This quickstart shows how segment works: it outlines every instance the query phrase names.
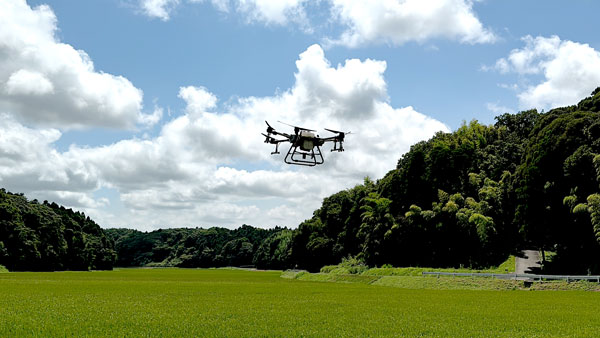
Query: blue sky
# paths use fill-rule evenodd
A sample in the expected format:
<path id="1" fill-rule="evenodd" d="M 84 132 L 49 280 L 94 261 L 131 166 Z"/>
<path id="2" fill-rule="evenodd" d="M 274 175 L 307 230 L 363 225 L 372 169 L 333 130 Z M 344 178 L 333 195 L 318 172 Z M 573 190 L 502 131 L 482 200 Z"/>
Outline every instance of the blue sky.
<path id="1" fill-rule="evenodd" d="M 0 56 L 0 103 L 0 186 L 41 200 L 47 199 L 87 212 L 103 227 L 124 226 L 146 230 L 183 226 L 214 226 L 236 227 L 244 223 L 265 227 L 277 225 L 293 227 L 310 216 L 325 195 L 359 184 L 365 176 L 381 178 L 414 143 L 432 136 L 437 131 L 451 131 L 473 118 L 490 125 L 498 114 L 534 108 L 544 109 L 576 103 L 600 84 L 599 2 L 590 0 L 554 1 L 388 0 L 384 1 L 292 0 L 134 0 L 38 1 L 7 0 L 0 7 Z M 317 169 L 285 166 L 260 137 L 264 119 L 286 121 L 311 127 L 353 130 L 344 153 L 326 153 L 326 163 Z"/>

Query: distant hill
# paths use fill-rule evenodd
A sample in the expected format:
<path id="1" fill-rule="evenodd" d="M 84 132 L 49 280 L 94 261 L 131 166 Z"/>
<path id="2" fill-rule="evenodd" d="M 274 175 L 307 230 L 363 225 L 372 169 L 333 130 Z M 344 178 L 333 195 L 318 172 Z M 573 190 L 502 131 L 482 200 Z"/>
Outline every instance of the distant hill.
<path id="1" fill-rule="evenodd" d="M 183 228 L 163 229 L 150 232 L 144 232 L 128 229 L 105 229 L 106 234 L 114 241 L 117 254 L 116 266 L 138 266 L 209 267 L 232 266 L 248 266 L 253 265 L 263 268 L 284 268 L 282 264 L 277 265 L 279 260 L 287 261 L 288 257 L 281 257 L 283 253 L 276 254 L 270 251 L 271 247 L 264 245 L 280 237 L 282 233 L 287 235 L 288 241 L 291 240 L 291 231 L 283 228 L 266 229 L 256 228 L 245 224 L 239 228 L 232 230 L 224 228 L 214 227 L 206 229 L 200 228 Z"/>
<path id="2" fill-rule="evenodd" d="M 93 221 L 82 213 L 45 201 L 41 204 L 36 200 L 28 201 L 23 194 L 15 194 L 8 192 L 4 189 L 0 189 L 0 264 L 12 271 L 38 271 L 108 269 L 112 269 L 115 258 L 112 242 L 108 239 L 101 228 Z"/>

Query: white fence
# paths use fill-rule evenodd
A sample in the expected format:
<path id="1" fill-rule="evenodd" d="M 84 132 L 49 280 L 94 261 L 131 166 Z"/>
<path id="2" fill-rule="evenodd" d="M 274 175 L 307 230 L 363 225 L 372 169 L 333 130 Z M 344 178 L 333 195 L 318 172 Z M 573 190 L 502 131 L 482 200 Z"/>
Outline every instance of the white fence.
<path id="1" fill-rule="evenodd" d="M 463 273 L 441 272 L 423 272 L 422 275 L 444 276 L 467 277 L 488 277 L 502 279 L 524 280 L 529 281 L 538 281 L 540 282 L 546 280 L 565 280 L 568 282 L 579 280 L 585 280 L 600 283 L 600 276 L 596 275 L 593 276 L 589 275 L 549 275 L 527 274 L 515 274 L 517 273 L 509 274 L 481 273 Z"/>

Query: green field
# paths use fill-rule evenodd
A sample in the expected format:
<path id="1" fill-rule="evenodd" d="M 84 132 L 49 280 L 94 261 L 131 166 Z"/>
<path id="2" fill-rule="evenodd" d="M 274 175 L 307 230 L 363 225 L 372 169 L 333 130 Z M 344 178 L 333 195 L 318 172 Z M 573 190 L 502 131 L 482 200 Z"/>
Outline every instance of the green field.
<path id="1" fill-rule="evenodd" d="M 247 337 L 268 336 L 358 336 L 453 336 L 538 337 L 594 337 L 600 332 L 600 294 L 593 292 L 569 291 L 494 291 L 409 289 L 353 283 L 323 283 L 281 278 L 279 273 L 236 270 L 156 269 L 125 269 L 116 271 L 96 272 L 7 273 L 0 274 L 0 336 L 200 336 Z"/>

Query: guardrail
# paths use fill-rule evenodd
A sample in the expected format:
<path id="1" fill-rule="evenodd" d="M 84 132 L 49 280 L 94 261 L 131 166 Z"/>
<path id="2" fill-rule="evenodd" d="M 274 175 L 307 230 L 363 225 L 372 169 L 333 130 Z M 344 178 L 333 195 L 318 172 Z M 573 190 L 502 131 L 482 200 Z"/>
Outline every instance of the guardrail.
<path id="1" fill-rule="evenodd" d="M 600 283 L 600 276 L 596 275 L 593 276 L 589 275 L 549 275 L 527 274 L 516 274 L 518 273 L 510 274 L 484 273 L 463 273 L 441 272 L 423 272 L 422 275 L 445 276 L 468 277 L 488 277 L 502 279 L 510 279 L 519 280 L 536 281 L 540 282 L 546 280 L 566 280 L 567 282 L 579 280 L 596 281 L 594 282 Z"/>

